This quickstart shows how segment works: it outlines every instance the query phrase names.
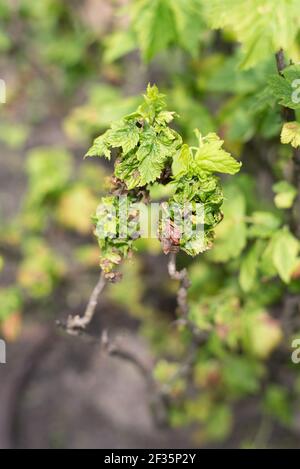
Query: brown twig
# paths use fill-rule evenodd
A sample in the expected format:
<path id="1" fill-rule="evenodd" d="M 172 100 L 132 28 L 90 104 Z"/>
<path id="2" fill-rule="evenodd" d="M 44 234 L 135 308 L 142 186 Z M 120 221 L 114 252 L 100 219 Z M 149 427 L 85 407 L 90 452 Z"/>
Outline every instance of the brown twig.
<path id="1" fill-rule="evenodd" d="M 191 346 L 194 352 L 205 342 L 207 338 L 207 334 L 200 330 L 188 317 L 189 308 L 188 301 L 188 290 L 191 285 L 187 270 L 185 268 L 177 272 L 176 263 L 176 251 L 171 251 L 169 255 L 168 270 L 169 274 L 171 278 L 180 282 L 180 285 L 177 293 L 177 297 L 178 311 L 180 316 L 177 322 L 186 326 L 189 330 L 192 336 L 192 342 Z"/>
<path id="2" fill-rule="evenodd" d="M 108 355 L 125 361 L 133 365 L 143 377 L 146 383 L 151 406 L 156 423 L 160 425 L 166 425 L 167 421 L 167 416 L 168 404 L 167 397 L 156 381 L 153 376 L 153 364 L 146 364 L 138 355 L 138 354 L 111 340 L 108 335 L 107 331 L 104 331 L 101 339 L 101 350 Z"/>
<path id="3" fill-rule="evenodd" d="M 145 364 L 136 353 L 113 341 L 108 336 L 107 331 L 103 331 L 101 339 L 101 348 L 102 352 L 110 356 L 121 359 L 130 363 L 136 368 L 143 377 L 146 382 L 151 406 L 155 420 L 160 425 L 165 425 L 167 422 L 167 411 L 168 409 L 167 398 L 160 388 L 153 376 L 153 364 Z M 102 271 L 98 281 L 94 288 L 87 305 L 84 315 L 69 316 L 65 324 L 58 323 L 66 332 L 72 335 L 78 335 L 84 332 L 94 316 L 99 296 L 103 290 L 107 282 Z"/>
<path id="4" fill-rule="evenodd" d="M 169 274 L 172 279 L 180 281 L 180 286 L 178 290 L 177 297 L 177 301 L 180 313 L 183 318 L 187 319 L 188 310 L 189 310 L 187 298 L 188 293 L 188 289 L 190 286 L 190 282 L 187 270 L 185 268 L 180 271 L 177 271 L 176 264 L 176 252 L 171 251 L 169 255 L 168 270 Z"/>
<path id="5" fill-rule="evenodd" d="M 280 75 L 283 76 L 283 71 L 286 67 L 287 66 L 285 60 L 284 52 L 281 48 L 275 55 L 277 70 Z M 282 107 L 282 113 L 284 120 L 288 122 L 290 121 L 294 121 L 296 117 L 295 115 L 295 111 L 293 109 L 283 106 Z"/>
<path id="6" fill-rule="evenodd" d="M 101 350 L 107 354 L 115 357 L 120 358 L 133 364 L 140 372 L 144 376 L 146 380 L 152 382 L 152 367 L 145 364 L 137 355 L 121 346 L 115 342 L 114 342 L 109 338 L 107 330 L 102 333 L 101 342 Z"/>
<path id="7" fill-rule="evenodd" d="M 282 302 L 282 313 L 281 317 L 283 330 L 286 337 L 290 337 L 297 328 L 297 321 L 299 313 L 300 298 L 299 295 L 291 293 L 286 289 Z M 292 181 L 297 189 L 297 195 L 292 207 L 289 212 L 289 224 L 292 232 L 299 238 L 300 236 L 300 220 L 299 216 L 300 204 L 300 148 L 295 148 L 293 151 L 293 174 Z M 282 49 L 276 53 L 276 60 L 278 73 L 281 75 L 283 70 L 286 66 L 284 54 Z M 296 119 L 296 115 L 294 110 L 283 106 L 282 109 L 282 114 L 283 118 L 286 122 L 295 121 Z M 275 361 L 271 361 L 269 371 L 271 377 L 273 373 L 275 377 L 278 375 L 278 366 Z M 286 351 L 284 351 L 284 359 L 286 359 Z M 272 365 L 275 367 L 274 371 L 272 371 Z"/>
<path id="8" fill-rule="evenodd" d="M 297 196 L 294 202 L 292 209 L 292 213 L 291 228 L 295 235 L 299 238 L 300 236 L 300 220 L 299 216 L 300 204 L 300 148 L 295 148 L 293 151 L 293 181 L 292 181 L 298 190 Z M 278 73 L 282 76 L 282 72 L 286 66 L 284 52 L 281 48 L 275 55 Z M 282 113 L 283 119 L 287 122 L 296 121 L 296 115 L 294 109 L 292 109 L 282 106 Z"/>
<path id="9" fill-rule="evenodd" d="M 93 290 L 87 305 L 85 312 L 83 316 L 75 315 L 76 316 L 69 315 L 65 326 L 64 327 L 69 334 L 76 335 L 82 331 L 86 329 L 86 328 L 90 323 L 95 313 L 95 311 L 98 301 L 98 299 L 106 284 L 106 280 L 103 271 L 102 271 L 100 275 L 99 279 L 96 285 Z"/>

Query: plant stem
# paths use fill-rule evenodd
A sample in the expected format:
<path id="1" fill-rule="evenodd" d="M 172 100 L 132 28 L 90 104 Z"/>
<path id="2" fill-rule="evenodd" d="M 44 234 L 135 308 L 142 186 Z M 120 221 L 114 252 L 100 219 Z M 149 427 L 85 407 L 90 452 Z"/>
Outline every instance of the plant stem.
<path id="1" fill-rule="evenodd" d="M 300 239 L 300 220 L 299 216 L 300 206 L 300 148 L 294 148 L 293 151 L 293 183 L 297 189 L 297 196 L 293 205 L 292 209 L 292 213 L 291 228 L 295 235 Z M 282 76 L 282 72 L 286 66 L 284 52 L 281 48 L 275 55 L 278 73 Z M 294 110 L 286 107 L 282 105 L 282 115 L 283 119 L 287 122 L 296 121 L 296 115 Z"/>
<path id="2" fill-rule="evenodd" d="M 99 279 L 96 285 L 93 290 L 87 305 L 85 312 L 83 316 L 75 315 L 77 316 L 69 316 L 67 320 L 66 329 L 68 333 L 75 335 L 82 330 L 86 328 L 91 321 L 94 315 L 96 307 L 98 303 L 98 299 L 106 284 L 106 280 L 103 272 L 101 272 Z"/>
<path id="3" fill-rule="evenodd" d="M 182 269 L 181 271 L 177 271 L 176 264 L 176 252 L 170 252 L 170 255 L 168 265 L 168 270 L 169 274 L 172 279 L 180 281 L 180 286 L 177 295 L 177 302 L 181 313 L 184 318 L 187 319 L 188 310 L 189 310 L 187 299 L 187 293 L 190 286 L 190 281 L 188 275 L 187 269 Z"/>
<path id="4" fill-rule="evenodd" d="M 137 353 L 127 347 L 122 346 L 120 343 L 114 342 L 109 338 L 107 331 L 104 331 L 101 340 L 101 347 L 103 352 L 112 357 L 114 357 L 129 363 L 135 367 L 145 380 L 152 410 L 155 421 L 159 426 L 165 426 L 168 420 L 167 413 L 168 408 L 167 397 L 156 381 L 153 376 L 153 364 L 145 363 Z"/>

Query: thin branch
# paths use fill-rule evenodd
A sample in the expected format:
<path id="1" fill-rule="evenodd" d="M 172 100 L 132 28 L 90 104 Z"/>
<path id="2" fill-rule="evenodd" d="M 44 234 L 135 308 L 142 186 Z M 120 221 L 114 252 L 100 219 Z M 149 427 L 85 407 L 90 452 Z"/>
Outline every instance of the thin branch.
<path id="1" fill-rule="evenodd" d="M 111 341 L 106 330 L 104 331 L 101 340 L 101 348 L 103 352 L 112 357 L 118 358 L 132 364 L 143 377 L 147 385 L 147 390 L 149 397 L 151 406 L 155 420 L 160 425 L 166 425 L 168 420 L 167 412 L 168 408 L 168 404 L 167 397 L 156 381 L 153 376 L 153 365 L 148 365 L 143 361 L 140 358 L 137 354 L 121 345 Z"/>
<path id="2" fill-rule="evenodd" d="M 168 382 L 162 385 L 161 392 L 167 396 L 172 388 L 172 386 L 177 380 L 182 379 L 187 379 L 191 373 L 192 367 L 194 366 L 197 356 L 198 344 L 193 340 L 190 344 L 189 351 L 185 360 L 180 366 L 175 374 L 171 378 Z"/>
<path id="3" fill-rule="evenodd" d="M 153 415 L 154 420 L 159 426 L 163 426 L 167 425 L 168 419 L 168 397 L 153 376 L 154 363 L 141 359 L 138 353 L 119 343 L 120 341 L 111 339 L 108 335 L 107 330 L 103 330 L 100 340 L 101 353 L 114 358 L 122 360 L 133 365 L 145 381 L 150 405 Z M 88 343 L 99 345 L 99 338 L 96 339 L 85 332 L 84 327 L 80 323 L 79 327 L 77 322 L 85 317 L 81 318 L 77 316 L 78 319 L 70 317 L 68 321 L 76 319 L 76 324 L 67 325 L 59 324 L 64 330 L 73 335 L 80 335 L 89 341 Z"/>
<path id="4" fill-rule="evenodd" d="M 187 269 L 183 269 L 177 272 L 176 263 L 176 252 L 172 251 L 169 253 L 168 271 L 171 278 L 180 282 L 180 285 L 177 293 L 177 297 L 178 311 L 180 314 L 179 320 L 175 322 L 185 325 L 189 330 L 192 336 L 192 343 L 193 351 L 196 352 L 199 346 L 206 342 L 207 338 L 207 333 L 200 330 L 188 317 L 189 308 L 188 301 L 188 290 L 191 284 L 188 274 Z"/>
<path id="5" fill-rule="evenodd" d="M 285 60 L 284 52 L 281 48 L 275 55 L 276 63 L 278 72 L 282 77 L 283 75 L 283 71 L 286 67 L 287 66 Z M 294 121 L 295 119 L 295 112 L 294 110 L 284 106 L 282 106 L 282 115 L 284 120 L 287 121 Z"/>
<path id="6" fill-rule="evenodd" d="M 180 312 L 183 318 L 187 319 L 188 310 L 189 310 L 187 298 L 188 294 L 188 289 L 190 286 L 190 282 L 188 274 L 187 269 L 182 269 L 181 271 L 177 271 L 176 264 L 176 252 L 171 251 L 169 256 L 168 269 L 169 274 L 172 279 L 180 281 L 180 286 L 178 290 L 177 297 L 177 301 Z"/>
<path id="7" fill-rule="evenodd" d="M 292 208 L 292 215 L 291 228 L 295 235 L 299 238 L 300 236 L 300 220 L 299 216 L 300 202 L 300 148 L 294 148 L 293 151 L 293 164 L 294 168 L 293 173 L 293 184 L 298 188 L 298 193 Z M 278 73 L 282 76 L 282 72 L 286 66 L 284 52 L 281 48 L 275 55 Z M 282 115 L 283 119 L 287 122 L 295 121 L 296 117 L 295 110 L 282 106 Z"/>
<path id="8" fill-rule="evenodd" d="M 65 327 L 65 329 L 69 334 L 76 335 L 81 331 L 85 330 L 90 323 L 95 313 L 96 307 L 98 303 L 98 299 L 106 284 L 106 280 L 103 272 L 101 272 L 99 279 L 91 295 L 84 314 L 83 316 L 76 315 L 74 316 L 70 315 L 67 320 Z"/>
<path id="9" fill-rule="evenodd" d="M 152 382 L 152 367 L 146 365 L 137 355 L 121 346 L 115 342 L 112 342 L 108 335 L 107 329 L 102 333 L 101 342 L 101 347 L 102 351 L 108 354 L 108 355 L 120 358 L 133 364 L 148 381 Z"/>
<path id="10" fill-rule="evenodd" d="M 282 74 L 282 72 L 286 66 L 284 54 L 284 52 L 282 48 L 275 54 L 277 68 L 279 73 Z"/>

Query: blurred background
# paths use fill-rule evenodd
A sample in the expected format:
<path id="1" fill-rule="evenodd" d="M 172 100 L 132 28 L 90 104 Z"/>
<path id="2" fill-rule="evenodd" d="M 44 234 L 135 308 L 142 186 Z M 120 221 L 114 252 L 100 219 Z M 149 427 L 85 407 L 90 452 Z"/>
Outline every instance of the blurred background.
<path id="1" fill-rule="evenodd" d="M 247 231 L 272 230 L 280 218 L 273 204 L 272 184 L 289 156 L 289 148 L 278 149 L 276 140 L 281 126 L 279 109 L 267 105 L 263 92 L 266 73 L 276 72 L 274 59 L 269 57 L 254 69 L 239 70 L 240 52 L 230 31 L 223 34 L 207 29 L 196 1 L 175 1 L 177 37 L 164 26 L 171 20 L 164 10 L 158 12 L 164 22 L 140 38 L 139 32 L 155 19 L 152 11 L 144 16 L 134 8 L 138 2 L 126 0 L 0 0 L 0 78 L 6 82 L 6 103 L 0 104 L 0 335 L 7 343 L 7 365 L 0 365 L 0 447 L 51 448 L 146 448 L 298 446 L 300 426 L 297 403 L 291 408 L 290 390 L 294 396 L 300 388 L 299 370 L 290 366 L 288 342 L 285 354 L 271 355 L 284 336 L 278 320 L 283 284 L 277 279 L 255 290 L 239 283 L 240 261 L 248 242 Z M 221 224 L 214 251 L 192 261 L 183 256 L 179 259 L 180 266 L 188 265 L 192 282 L 190 291 L 191 313 L 198 327 L 213 332 L 209 347 L 203 347 L 191 380 L 174 379 L 170 387 L 171 401 L 168 406 L 168 422 L 158 420 L 153 411 L 153 390 L 134 364 L 101 354 L 99 337 L 105 329 L 150 368 L 155 365 L 155 378 L 163 384 L 176 375 L 177 365 L 187 357 L 188 339 L 183 331 L 175 327 L 177 283 L 168 278 L 166 259 L 157 240 L 140 240 L 133 260 L 123 265 L 123 282 L 108 286 L 98 305 L 97 313 L 85 336 L 69 337 L 54 324 L 72 314 L 81 314 L 99 275 L 99 251 L 94 237 L 91 219 L 101 196 L 106 193 L 113 164 L 99 159 L 82 159 L 92 141 L 115 120 L 135 110 L 149 81 L 168 95 L 168 107 L 180 115 L 178 129 L 189 143 L 193 143 L 193 129 L 198 126 L 204 134 L 216 130 L 225 141 L 226 148 L 243 161 L 243 172 L 231 181 L 225 180 L 225 222 Z M 243 352 L 236 348 L 240 326 L 236 321 L 250 301 L 247 295 L 256 297 L 255 312 L 243 338 Z M 247 227 L 247 218 L 254 211 L 271 210 L 268 222 Z M 214 326 L 210 315 L 218 316 Z"/>

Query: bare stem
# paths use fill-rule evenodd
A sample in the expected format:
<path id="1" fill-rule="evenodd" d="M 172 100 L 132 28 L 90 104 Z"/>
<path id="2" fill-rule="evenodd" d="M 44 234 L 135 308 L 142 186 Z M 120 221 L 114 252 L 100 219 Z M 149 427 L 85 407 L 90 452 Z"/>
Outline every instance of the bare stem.
<path id="1" fill-rule="evenodd" d="M 167 411 L 168 407 L 165 393 L 161 390 L 153 376 L 153 364 L 148 364 L 138 356 L 138 354 L 127 348 L 111 340 L 108 335 L 107 331 L 103 331 L 101 341 L 102 351 L 108 355 L 122 360 L 127 362 L 134 366 L 143 377 L 147 386 L 147 391 L 155 420 L 160 425 L 167 425 Z"/>
<path id="2" fill-rule="evenodd" d="M 141 360 L 138 356 L 128 349 L 126 349 L 118 343 L 114 342 L 109 338 L 107 330 L 104 330 L 101 339 L 101 343 L 102 351 L 106 353 L 111 356 L 114 356 L 129 362 L 133 364 L 148 381 L 148 379 L 152 380 L 152 366 L 149 366 Z"/>
<path id="3" fill-rule="evenodd" d="M 180 312 L 182 316 L 186 319 L 189 310 L 187 298 L 188 289 L 190 286 L 190 281 L 188 275 L 187 269 L 182 269 L 181 271 L 177 271 L 176 264 L 176 253 L 171 251 L 169 259 L 168 268 L 169 275 L 172 279 L 180 281 L 180 286 L 178 290 L 177 297 L 177 301 Z"/>
<path id="4" fill-rule="evenodd" d="M 297 237 L 300 237 L 300 221 L 299 217 L 300 199 L 300 148 L 295 148 L 293 151 L 293 184 L 298 188 L 298 193 L 291 211 L 292 212 L 291 223 L 291 228 L 294 233 Z M 284 52 L 281 48 L 275 55 L 278 73 L 282 76 L 282 72 L 286 66 Z M 296 120 L 296 115 L 294 109 L 292 109 L 282 106 L 282 116 L 285 122 L 290 122 Z"/>
<path id="5" fill-rule="evenodd" d="M 277 70 L 280 75 L 283 76 L 282 72 L 286 67 L 286 65 L 284 53 L 283 49 L 280 49 L 275 55 Z M 285 121 L 294 121 L 295 119 L 295 111 L 292 109 L 282 106 L 282 116 Z"/>
<path id="6" fill-rule="evenodd" d="M 93 290 L 87 305 L 84 315 L 82 316 L 77 315 L 73 316 L 70 315 L 67 320 L 66 327 L 66 331 L 71 334 L 76 335 L 81 331 L 85 329 L 91 321 L 94 315 L 98 300 L 99 297 L 106 284 L 106 280 L 102 271 L 99 278 L 99 279 L 96 285 Z"/>
<path id="7" fill-rule="evenodd" d="M 198 347 L 205 343 L 207 339 L 207 332 L 201 331 L 188 317 L 189 308 L 188 301 L 188 290 L 191 285 L 187 270 L 185 268 L 177 272 L 176 263 L 176 252 L 170 252 L 168 266 L 168 271 L 171 278 L 175 280 L 179 280 L 180 284 L 177 294 L 177 298 L 178 310 L 180 314 L 179 322 L 184 325 L 186 325 L 190 332 L 192 336 L 192 341 L 191 348 L 193 349 L 192 356 L 194 360 L 195 351 L 197 351 Z"/>
<path id="8" fill-rule="evenodd" d="M 283 69 L 287 66 L 286 65 L 285 60 L 284 53 L 283 49 L 280 49 L 275 55 L 277 68 L 279 73 L 282 74 Z"/>

